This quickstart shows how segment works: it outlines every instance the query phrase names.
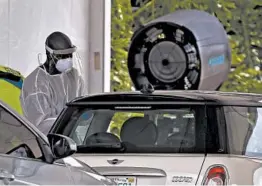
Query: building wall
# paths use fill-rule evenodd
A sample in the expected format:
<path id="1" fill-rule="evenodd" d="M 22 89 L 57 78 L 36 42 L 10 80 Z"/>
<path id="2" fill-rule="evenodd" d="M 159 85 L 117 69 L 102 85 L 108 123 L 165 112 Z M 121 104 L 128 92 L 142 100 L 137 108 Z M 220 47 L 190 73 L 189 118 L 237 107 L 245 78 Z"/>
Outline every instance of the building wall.
<path id="1" fill-rule="evenodd" d="M 43 56 L 42 61 L 45 61 L 45 50 L 44 45 L 46 37 L 52 32 L 57 31 L 61 31 L 69 35 L 73 42 L 78 48 L 79 53 L 83 62 L 83 66 L 84 76 L 90 92 L 100 92 L 104 91 L 104 84 L 108 83 L 104 81 L 104 69 L 102 68 L 94 72 L 91 72 L 94 70 L 90 64 L 92 52 L 97 51 L 101 53 L 102 55 L 100 59 L 101 66 L 103 67 L 104 59 L 103 61 L 105 47 L 104 42 L 105 37 L 100 29 L 104 27 L 104 11 L 100 12 L 105 3 L 108 0 L 97 0 L 94 4 L 94 0 L 0 0 L 0 64 L 8 66 L 19 71 L 25 76 L 26 76 L 39 65 L 38 58 L 38 54 L 42 52 Z M 91 85 L 95 83 L 94 80 L 95 79 L 103 83 L 103 85 L 99 87 Z M 98 30 L 90 29 L 97 26 Z M 92 73 L 92 77 L 90 80 L 89 78 Z"/>

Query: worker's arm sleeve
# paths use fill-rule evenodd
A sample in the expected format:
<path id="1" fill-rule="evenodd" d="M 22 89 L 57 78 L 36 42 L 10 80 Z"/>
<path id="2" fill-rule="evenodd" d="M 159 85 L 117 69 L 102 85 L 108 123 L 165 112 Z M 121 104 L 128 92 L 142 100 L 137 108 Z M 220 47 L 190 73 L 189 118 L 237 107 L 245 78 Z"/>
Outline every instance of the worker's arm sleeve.
<path id="1" fill-rule="evenodd" d="M 80 95 L 81 96 L 87 95 L 87 86 L 86 88 L 85 83 L 82 77 L 80 80 L 80 93 L 79 91 Z"/>
<path id="2" fill-rule="evenodd" d="M 48 95 L 42 92 L 36 92 L 29 95 L 25 98 L 22 97 L 22 105 L 24 114 L 27 119 L 33 124 L 42 132 L 45 134 L 47 134 L 52 126 L 54 122 L 57 117 L 57 115 L 53 115 L 51 114 L 56 112 L 52 112 L 53 107 L 52 106 L 50 102 L 50 99 Z"/>

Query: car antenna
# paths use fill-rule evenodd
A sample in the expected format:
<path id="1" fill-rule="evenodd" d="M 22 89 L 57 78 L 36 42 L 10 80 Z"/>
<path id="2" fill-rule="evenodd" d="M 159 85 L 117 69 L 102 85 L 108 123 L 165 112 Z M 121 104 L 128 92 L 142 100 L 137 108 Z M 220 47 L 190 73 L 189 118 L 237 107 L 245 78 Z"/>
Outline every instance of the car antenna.
<path id="1" fill-rule="evenodd" d="M 149 83 L 147 84 L 142 85 L 142 87 L 140 91 L 141 93 L 146 94 L 150 94 L 154 92 L 154 88 L 152 84 Z"/>

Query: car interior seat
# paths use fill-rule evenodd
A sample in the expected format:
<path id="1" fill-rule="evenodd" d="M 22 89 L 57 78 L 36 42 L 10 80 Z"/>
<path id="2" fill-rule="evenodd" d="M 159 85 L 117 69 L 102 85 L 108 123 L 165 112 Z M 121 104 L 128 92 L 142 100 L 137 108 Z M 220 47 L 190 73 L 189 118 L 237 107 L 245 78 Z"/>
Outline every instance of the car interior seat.
<path id="1" fill-rule="evenodd" d="M 108 153 L 112 153 L 116 151 L 114 150 L 121 148 L 121 142 L 119 138 L 113 134 L 112 133 L 104 132 L 97 132 L 99 133 L 95 133 L 86 138 L 86 139 L 83 145 L 78 146 L 77 149 L 78 153 L 86 153 L 91 151 L 87 148 L 94 148 L 96 149 L 95 152 L 99 152 L 103 153 L 107 152 Z"/>
<path id="2" fill-rule="evenodd" d="M 110 143 L 108 144 L 112 143 L 114 144 L 115 143 L 120 143 L 120 139 L 115 135 L 111 133 L 105 132 L 98 132 L 100 133 L 95 133 L 89 136 L 86 140 L 85 145 L 93 145 L 101 143 Z"/>
<path id="3" fill-rule="evenodd" d="M 129 143 L 133 145 L 140 146 L 153 146 L 156 142 L 158 134 L 156 125 L 151 121 L 150 121 L 148 117 L 133 117 L 128 119 L 124 122 L 124 123 L 121 129 L 120 134 L 121 141 L 125 143 Z"/>

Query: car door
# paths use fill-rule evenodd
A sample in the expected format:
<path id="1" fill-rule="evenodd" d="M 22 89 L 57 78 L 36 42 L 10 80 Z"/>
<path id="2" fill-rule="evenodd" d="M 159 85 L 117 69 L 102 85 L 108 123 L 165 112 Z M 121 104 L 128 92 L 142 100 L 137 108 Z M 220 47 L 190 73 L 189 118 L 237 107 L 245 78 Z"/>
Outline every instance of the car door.
<path id="1" fill-rule="evenodd" d="M 37 136 L 28 128 L 20 121 L 15 117 L 4 107 L 0 106 L 0 172 L 0 184 L 4 185 L 8 184 L 15 185 L 30 185 L 34 184 L 39 185 L 57 185 L 55 184 L 67 185 L 74 184 L 71 174 L 70 169 L 64 165 L 56 164 L 47 164 L 44 160 L 44 156 L 41 149 Z"/>

